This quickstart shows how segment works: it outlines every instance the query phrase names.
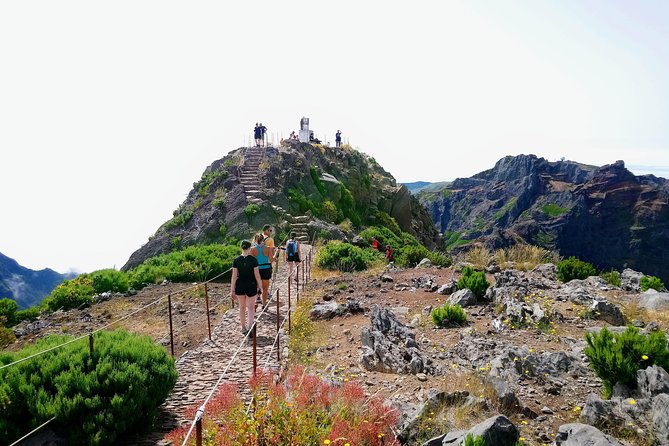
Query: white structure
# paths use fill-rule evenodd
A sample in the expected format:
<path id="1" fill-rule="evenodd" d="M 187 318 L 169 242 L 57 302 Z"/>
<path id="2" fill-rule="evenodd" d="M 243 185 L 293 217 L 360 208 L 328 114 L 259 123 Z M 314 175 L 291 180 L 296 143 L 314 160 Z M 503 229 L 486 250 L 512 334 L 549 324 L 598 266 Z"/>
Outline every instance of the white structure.
<path id="1" fill-rule="evenodd" d="M 300 122 L 300 127 L 299 134 L 298 138 L 300 142 L 304 143 L 308 143 L 310 142 L 309 119 L 310 118 L 303 117 Z"/>

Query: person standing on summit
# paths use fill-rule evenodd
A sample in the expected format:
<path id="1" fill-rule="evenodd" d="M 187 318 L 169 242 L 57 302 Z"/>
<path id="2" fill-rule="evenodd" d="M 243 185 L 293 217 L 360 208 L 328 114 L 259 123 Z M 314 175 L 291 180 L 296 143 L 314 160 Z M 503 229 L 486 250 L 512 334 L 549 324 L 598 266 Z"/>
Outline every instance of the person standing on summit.
<path id="1" fill-rule="evenodd" d="M 254 135 L 256 146 L 256 147 L 260 147 L 261 137 L 262 139 L 262 133 L 261 124 L 256 123 L 254 130 Z"/>
<path id="2" fill-rule="evenodd" d="M 266 136 L 267 128 L 261 123 L 260 122 L 259 129 L 260 127 L 261 137 L 261 142 L 263 147 L 265 147 Z"/>
<path id="3" fill-rule="evenodd" d="M 336 147 L 341 147 L 341 132 L 339 129 L 336 133 L 336 137 L 335 139 L 336 143 Z"/>

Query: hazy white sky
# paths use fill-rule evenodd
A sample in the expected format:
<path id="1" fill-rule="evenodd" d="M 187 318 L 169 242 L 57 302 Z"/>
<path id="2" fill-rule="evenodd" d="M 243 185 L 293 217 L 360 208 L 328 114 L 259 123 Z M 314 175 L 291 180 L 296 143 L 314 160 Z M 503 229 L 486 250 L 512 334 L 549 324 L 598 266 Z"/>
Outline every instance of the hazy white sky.
<path id="1" fill-rule="evenodd" d="M 468 176 L 490 167 L 506 154 L 532 153 L 554 160 L 561 157 L 599 165 L 623 159 L 638 173 L 651 171 L 669 177 L 669 136 L 666 123 L 669 112 L 669 1 L 627 1 L 340 1 L 336 2 L 288 1 L 221 2 L 103 1 L 0 1 L 0 251 L 31 268 L 90 270 L 121 265 L 170 216 L 208 164 L 246 142 L 256 121 L 263 121 L 270 131 L 287 136 L 306 115 L 317 134 L 332 142 L 337 128 L 359 149 L 373 156 L 400 181 L 436 181 Z"/>

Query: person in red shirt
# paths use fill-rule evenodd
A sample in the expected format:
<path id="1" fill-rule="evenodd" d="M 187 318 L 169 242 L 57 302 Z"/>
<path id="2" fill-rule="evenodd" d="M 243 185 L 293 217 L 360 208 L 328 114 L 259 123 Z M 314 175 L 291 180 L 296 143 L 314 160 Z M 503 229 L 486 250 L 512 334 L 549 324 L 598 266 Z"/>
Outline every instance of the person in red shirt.
<path id="1" fill-rule="evenodd" d="M 379 249 L 379 244 L 378 240 L 374 237 L 373 236 L 372 243 L 373 249 L 378 251 Z"/>

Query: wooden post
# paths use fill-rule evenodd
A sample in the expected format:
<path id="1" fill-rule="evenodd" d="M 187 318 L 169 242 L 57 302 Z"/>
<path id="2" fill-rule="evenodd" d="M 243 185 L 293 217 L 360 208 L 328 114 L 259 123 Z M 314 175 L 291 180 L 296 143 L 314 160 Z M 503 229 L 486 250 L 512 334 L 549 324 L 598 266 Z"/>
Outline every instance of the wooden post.
<path id="1" fill-rule="evenodd" d="M 253 373 L 254 377 L 256 375 L 257 363 L 257 347 L 256 332 L 257 326 L 258 325 L 254 324 L 252 329 L 253 341 Z"/>
<path id="2" fill-rule="evenodd" d="M 288 281 L 288 331 L 290 335 L 291 329 L 291 286 L 292 278 L 293 277 L 289 276 Z"/>
<path id="3" fill-rule="evenodd" d="M 171 294 L 168 294 L 168 309 L 169 319 L 170 333 L 170 337 L 171 353 L 173 357 L 175 356 L 174 349 L 173 329 L 172 314 L 171 298 Z"/>
<path id="4" fill-rule="evenodd" d="M 196 422 L 196 446 L 202 446 L 202 419 L 198 418 Z"/>
<path id="5" fill-rule="evenodd" d="M 306 266 L 303 266 L 302 269 L 302 288 L 304 291 L 305 279 L 305 270 Z"/>
<path id="6" fill-rule="evenodd" d="M 93 357 L 94 351 L 94 342 L 93 333 L 89 334 L 89 352 L 91 357 Z"/>
<path id="7" fill-rule="evenodd" d="M 300 270 L 300 266 L 298 263 L 296 266 L 297 269 L 296 274 L 296 302 L 299 303 L 299 280 Z"/>
<path id="8" fill-rule="evenodd" d="M 280 295 L 279 293 L 280 291 L 277 287 L 275 299 L 276 299 L 276 315 L 277 333 L 278 333 L 280 329 L 280 316 L 279 312 L 280 310 L 280 306 L 279 299 Z"/>
<path id="9" fill-rule="evenodd" d="M 205 299 L 206 309 L 207 319 L 208 329 L 209 339 L 211 342 L 211 326 L 210 321 L 209 304 L 208 285 L 205 281 Z"/>
<path id="10" fill-rule="evenodd" d="M 277 360 L 279 363 L 280 359 L 280 338 L 279 334 L 280 326 L 279 302 L 280 293 L 280 289 L 277 288 L 276 293 L 276 311 L 277 317 L 276 315 L 277 329 Z"/>

